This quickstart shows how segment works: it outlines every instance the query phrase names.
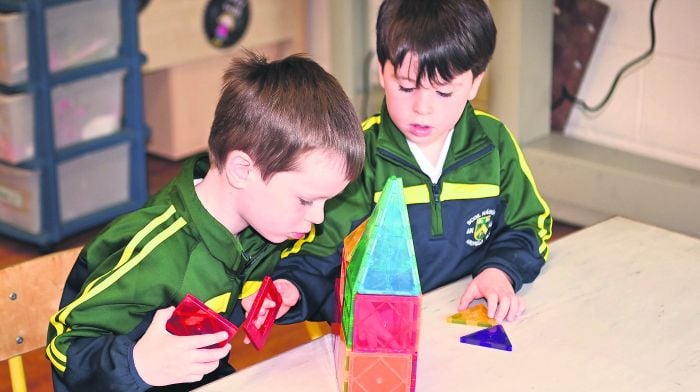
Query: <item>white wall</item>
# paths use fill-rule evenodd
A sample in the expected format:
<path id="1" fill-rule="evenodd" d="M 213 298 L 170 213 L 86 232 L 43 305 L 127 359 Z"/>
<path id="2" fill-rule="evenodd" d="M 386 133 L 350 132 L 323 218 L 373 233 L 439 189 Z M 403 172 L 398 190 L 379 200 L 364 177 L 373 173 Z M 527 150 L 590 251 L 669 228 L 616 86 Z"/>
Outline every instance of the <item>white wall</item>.
<path id="1" fill-rule="evenodd" d="M 594 114 L 585 113 L 579 108 L 573 109 L 565 130 L 565 135 L 621 150 L 700 170 L 700 109 L 700 28 L 697 24 L 700 17 L 700 0 L 658 0 L 655 14 L 657 43 L 655 52 L 651 58 L 629 70 L 620 81 L 612 98 L 602 110 Z M 602 100 L 619 69 L 627 62 L 643 53 L 650 46 L 649 13 L 651 0 L 604 0 L 611 8 L 578 95 L 593 106 Z"/>

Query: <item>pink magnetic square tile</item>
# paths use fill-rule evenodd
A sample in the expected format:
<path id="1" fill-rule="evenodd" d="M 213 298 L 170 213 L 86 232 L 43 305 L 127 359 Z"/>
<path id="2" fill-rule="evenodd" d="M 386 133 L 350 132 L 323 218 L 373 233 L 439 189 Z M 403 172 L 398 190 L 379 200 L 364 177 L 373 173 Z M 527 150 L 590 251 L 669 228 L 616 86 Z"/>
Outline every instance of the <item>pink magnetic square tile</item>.
<path id="1" fill-rule="evenodd" d="M 393 352 L 412 353 L 417 350 L 420 304 L 420 296 L 402 296 L 357 294 L 355 300 L 353 338 L 352 342 L 354 351 L 367 352 Z"/>

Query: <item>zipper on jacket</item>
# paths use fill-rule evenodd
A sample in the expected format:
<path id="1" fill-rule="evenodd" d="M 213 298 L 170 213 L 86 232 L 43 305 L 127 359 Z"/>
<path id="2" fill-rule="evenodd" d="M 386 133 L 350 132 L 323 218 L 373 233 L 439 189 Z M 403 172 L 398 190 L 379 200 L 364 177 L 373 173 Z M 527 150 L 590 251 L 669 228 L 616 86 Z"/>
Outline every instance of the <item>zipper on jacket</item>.
<path id="1" fill-rule="evenodd" d="M 247 251 L 243 250 L 241 253 L 242 257 L 245 261 L 243 267 L 238 270 L 235 274 L 238 279 L 243 282 L 248 272 L 253 269 L 264 257 L 268 255 L 273 247 L 273 245 L 268 243 L 256 254 L 252 257 Z"/>
<path id="2" fill-rule="evenodd" d="M 387 151 L 382 149 L 378 149 L 378 153 L 400 165 L 417 173 L 423 177 L 425 182 L 424 182 L 432 192 L 432 197 L 430 202 L 431 214 L 431 236 L 436 237 L 443 235 L 442 215 L 440 201 L 441 185 L 440 179 L 437 184 L 433 184 L 429 176 L 420 169 L 420 167 L 417 167 L 410 162 Z"/>
<path id="3" fill-rule="evenodd" d="M 423 176 L 432 192 L 431 209 L 431 236 L 436 237 L 443 235 L 442 209 L 440 198 L 443 177 L 448 173 L 475 161 L 491 152 L 495 147 L 492 143 L 482 148 L 444 169 L 437 183 L 433 183 L 429 176 L 410 162 L 388 151 L 380 148 L 378 150 L 378 154 L 383 156 L 392 161 L 416 172 Z"/>
<path id="4" fill-rule="evenodd" d="M 244 260 L 243 267 L 235 271 L 231 271 L 228 275 L 229 279 L 234 283 L 237 291 L 232 291 L 232 293 L 237 299 L 242 289 L 243 284 L 246 280 L 246 275 L 258 265 L 260 261 L 264 259 L 264 256 L 268 255 L 273 247 L 272 244 L 267 243 L 256 255 L 252 256 L 246 250 L 241 250 L 241 256 Z"/>
<path id="5" fill-rule="evenodd" d="M 270 253 L 270 249 L 273 245 L 265 242 L 263 246 L 257 246 L 260 250 L 253 256 L 245 249 L 239 238 L 235 238 L 233 244 L 235 248 L 240 254 L 243 262 L 238 264 L 237 268 L 233 269 L 232 267 L 230 276 L 233 277 L 235 276 L 241 279 L 245 276 L 246 271 L 261 258 L 266 255 Z"/>
<path id="6" fill-rule="evenodd" d="M 431 184 L 432 192 L 432 198 L 431 207 L 432 211 L 431 228 L 431 233 L 433 237 L 441 236 L 443 233 L 442 215 L 440 199 L 441 189 L 441 177 L 437 183 Z"/>
<path id="7" fill-rule="evenodd" d="M 450 172 L 454 171 L 458 168 L 465 166 L 475 161 L 489 153 L 494 149 L 494 144 L 489 144 L 455 163 L 444 169 L 439 178 L 437 184 L 432 184 L 433 199 L 432 206 L 433 215 L 432 219 L 431 232 L 432 236 L 441 236 L 443 232 L 442 215 L 440 197 L 443 177 Z"/>

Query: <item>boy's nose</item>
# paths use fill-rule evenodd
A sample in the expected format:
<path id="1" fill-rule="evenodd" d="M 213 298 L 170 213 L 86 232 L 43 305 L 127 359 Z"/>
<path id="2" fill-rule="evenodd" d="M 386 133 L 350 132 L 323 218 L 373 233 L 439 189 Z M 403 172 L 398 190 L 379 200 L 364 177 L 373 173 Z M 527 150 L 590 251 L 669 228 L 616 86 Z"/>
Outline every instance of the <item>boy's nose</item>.
<path id="1" fill-rule="evenodd" d="M 308 221 L 314 224 L 319 224 L 323 222 L 324 218 L 324 208 L 325 202 L 315 202 L 312 206 L 308 211 L 307 218 Z"/>
<path id="2" fill-rule="evenodd" d="M 413 109 L 416 113 L 421 114 L 428 114 L 432 112 L 433 102 L 428 90 L 418 89 L 416 93 L 415 98 L 413 104 Z"/>

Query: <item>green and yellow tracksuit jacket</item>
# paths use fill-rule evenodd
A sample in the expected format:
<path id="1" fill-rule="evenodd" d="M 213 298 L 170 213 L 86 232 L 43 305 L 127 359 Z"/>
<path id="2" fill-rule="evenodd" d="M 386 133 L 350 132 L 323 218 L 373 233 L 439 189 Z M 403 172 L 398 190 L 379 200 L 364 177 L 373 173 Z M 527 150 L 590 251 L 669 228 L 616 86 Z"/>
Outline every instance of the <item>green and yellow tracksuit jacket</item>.
<path id="1" fill-rule="evenodd" d="M 141 391 L 150 388 L 136 372 L 132 355 L 135 343 L 147 329 L 156 310 L 178 304 L 187 293 L 192 293 L 216 311 L 233 320 L 234 308 L 242 316 L 238 300 L 242 290 L 257 290 L 264 275 L 269 274 L 277 262 L 280 248 L 267 242 L 249 229 L 236 238 L 228 230 L 206 211 L 195 194 L 193 179 L 203 178 L 209 168 L 207 156 L 200 156 L 186 162 L 178 176 L 150 200 L 145 207 L 112 221 L 81 253 L 67 280 L 59 310 L 50 320 L 46 353 L 53 366 L 55 391 Z M 204 380 L 209 381 L 232 371 L 224 357 L 218 370 Z M 180 389 L 187 390 L 195 387 L 179 385 Z"/>
<path id="2" fill-rule="evenodd" d="M 429 291 L 470 274 L 475 276 L 488 267 L 502 269 L 510 278 L 516 291 L 525 283 L 535 280 L 548 254 L 547 241 L 550 237 L 552 221 L 549 208 L 538 192 L 530 170 L 519 147 L 508 129 L 496 118 L 486 113 L 475 110 L 468 104 L 455 127 L 442 174 L 436 185 L 423 173 L 411 152 L 404 136 L 393 123 L 384 106 L 380 114 L 365 120 L 366 159 L 363 174 L 338 196 L 327 203 L 325 222 L 286 250 L 274 276 L 292 281 L 302 292 L 301 302 L 284 317 L 284 322 L 294 322 L 303 319 L 331 320 L 335 311 L 334 280 L 339 274 L 342 239 L 370 214 L 387 179 L 392 175 L 402 178 L 422 290 Z"/>

